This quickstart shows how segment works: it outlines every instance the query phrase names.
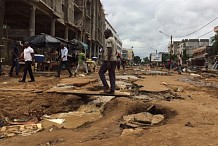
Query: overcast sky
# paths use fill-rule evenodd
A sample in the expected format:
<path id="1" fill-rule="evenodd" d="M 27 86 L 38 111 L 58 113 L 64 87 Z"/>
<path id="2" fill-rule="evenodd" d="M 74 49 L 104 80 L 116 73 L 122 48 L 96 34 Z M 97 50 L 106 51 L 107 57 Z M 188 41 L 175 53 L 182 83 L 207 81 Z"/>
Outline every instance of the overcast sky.
<path id="1" fill-rule="evenodd" d="M 216 18 L 217 19 L 196 33 L 184 38 L 197 38 L 212 30 L 216 26 L 218 25 L 218 7 L 217 0 L 101 0 L 105 11 L 106 17 L 113 27 L 114 27 L 123 43 L 123 47 L 127 49 L 133 47 L 135 54 L 141 57 L 149 56 L 149 54 L 157 49 L 158 52 L 167 51 L 167 44 L 171 38 L 159 32 L 159 30 L 163 32 L 174 37 L 173 41 L 174 40 L 180 40 L 183 38 L 174 38 L 177 37 L 184 36 L 200 28 Z M 208 34 L 200 38 L 206 38 L 208 39 L 215 34 L 213 31 Z"/>

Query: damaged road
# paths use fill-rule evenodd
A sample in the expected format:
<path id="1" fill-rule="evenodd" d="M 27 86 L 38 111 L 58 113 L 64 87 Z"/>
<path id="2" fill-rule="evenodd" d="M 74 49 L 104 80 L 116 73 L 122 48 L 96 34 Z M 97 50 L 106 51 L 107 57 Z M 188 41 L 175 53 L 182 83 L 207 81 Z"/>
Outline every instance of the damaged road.
<path id="1" fill-rule="evenodd" d="M 49 77 L 37 76 L 37 82 L 31 83 L 20 84 L 13 78 L 8 79 L 4 78 L 1 84 L 0 106 L 1 130 L 1 136 L 0 145 L 7 145 L 11 146 L 24 145 L 39 145 L 37 146 L 49 145 L 127 145 L 190 145 L 190 143 L 194 145 L 217 145 L 218 141 L 215 140 L 211 141 L 211 138 L 216 137 L 218 133 L 215 129 L 218 128 L 217 118 L 218 110 L 217 106 L 218 100 L 216 88 L 209 88 L 203 84 L 198 86 L 180 79 L 185 78 L 191 78 L 189 74 L 178 75 L 173 73 L 169 74 L 164 72 L 151 71 L 147 73 L 143 69 L 139 70 L 130 68 L 126 70 L 125 74 L 117 72 L 117 84 L 115 97 L 102 94 L 102 88 L 97 74 L 73 78 L 64 77 L 60 79 Z M 205 78 L 193 79 L 193 81 L 209 82 L 212 85 L 218 82 L 216 77 Z"/>

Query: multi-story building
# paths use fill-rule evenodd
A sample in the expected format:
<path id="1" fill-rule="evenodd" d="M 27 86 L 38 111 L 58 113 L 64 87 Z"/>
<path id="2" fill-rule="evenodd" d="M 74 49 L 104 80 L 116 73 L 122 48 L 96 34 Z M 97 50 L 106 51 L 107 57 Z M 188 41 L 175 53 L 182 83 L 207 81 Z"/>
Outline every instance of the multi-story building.
<path id="1" fill-rule="evenodd" d="M 179 54 L 179 46 L 181 42 L 182 41 L 173 41 L 172 44 L 172 52 L 171 53 L 175 55 Z M 168 45 L 168 52 L 170 52 L 171 47 L 170 46 L 170 42 Z"/>
<path id="2" fill-rule="evenodd" d="M 4 25 L 7 27 L 4 30 L 4 37 L 15 40 L 22 40 L 26 37 L 36 35 L 42 33 L 50 34 L 50 35 L 63 38 L 67 40 L 77 39 L 89 45 L 89 51 L 88 49 L 89 56 L 97 56 L 99 51 L 98 51 L 103 45 L 104 40 L 103 33 L 105 29 L 105 16 L 102 4 L 100 0 L 43 0 L 6 0 L 5 5 L 5 10 Z"/>
<path id="3" fill-rule="evenodd" d="M 122 42 L 120 38 L 119 37 L 119 36 L 113 27 L 106 18 L 105 22 L 106 26 L 106 29 L 110 29 L 112 32 L 117 45 L 117 49 L 118 53 L 121 53 L 122 51 Z"/>
<path id="4" fill-rule="evenodd" d="M 128 49 L 122 48 L 122 58 L 123 58 L 129 62 L 133 62 L 134 60 L 134 54 L 133 49 Z"/>
<path id="5" fill-rule="evenodd" d="M 124 48 L 122 48 L 122 52 L 121 55 L 122 53 L 122 58 L 126 59 L 127 61 L 128 59 L 128 50 Z"/>
<path id="6" fill-rule="evenodd" d="M 190 57 L 194 56 L 193 55 L 193 49 L 198 48 L 204 46 L 208 46 L 209 44 L 209 39 L 199 39 L 201 40 L 197 39 L 186 39 L 182 40 L 179 46 L 179 54 L 183 54 L 184 51 L 186 51 L 186 54 Z"/>

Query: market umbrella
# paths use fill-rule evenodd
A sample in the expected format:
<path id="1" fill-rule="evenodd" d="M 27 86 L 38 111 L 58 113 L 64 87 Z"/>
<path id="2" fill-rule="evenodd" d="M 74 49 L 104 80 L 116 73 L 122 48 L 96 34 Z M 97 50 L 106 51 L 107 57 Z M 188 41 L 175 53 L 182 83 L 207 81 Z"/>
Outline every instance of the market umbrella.
<path id="1" fill-rule="evenodd" d="M 41 47 L 56 49 L 60 46 L 61 41 L 60 41 L 57 39 L 49 35 L 45 34 L 39 34 L 41 35 L 37 35 L 26 38 L 25 41 L 28 41 L 30 44 L 31 45 L 34 47 L 43 48 Z"/>
<path id="2" fill-rule="evenodd" d="M 73 40 L 68 41 L 71 42 L 75 44 L 76 44 L 76 49 L 83 49 L 83 47 L 86 51 L 88 49 L 88 45 L 84 43 L 81 41 L 75 39 Z"/>

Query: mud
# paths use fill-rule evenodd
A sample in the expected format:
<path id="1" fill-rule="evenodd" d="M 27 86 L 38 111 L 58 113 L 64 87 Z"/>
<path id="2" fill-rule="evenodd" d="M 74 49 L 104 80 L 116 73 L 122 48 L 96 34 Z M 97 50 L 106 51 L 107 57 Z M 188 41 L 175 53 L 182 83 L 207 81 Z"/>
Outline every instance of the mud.
<path id="1" fill-rule="evenodd" d="M 1 120 L 4 120 L 6 116 L 11 121 L 16 120 L 23 120 L 35 118 L 41 122 L 43 115 L 61 116 L 64 120 L 64 115 L 75 113 L 81 116 L 81 110 L 84 115 L 78 118 L 69 119 L 70 122 L 63 126 L 52 124 L 44 127 L 44 130 L 31 135 L 27 137 L 19 136 L 0 140 L 0 145 L 15 146 L 35 145 L 39 146 L 50 145 L 58 145 L 62 146 L 71 145 L 157 145 L 179 145 L 183 146 L 190 145 L 218 145 L 217 137 L 218 119 L 216 115 L 218 114 L 217 102 L 217 87 L 205 86 L 199 86 L 191 82 L 202 82 L 214 84 L 218 82 L 216 78 L 212 77 L 208 78 L 194 78 L 190 82 L 185 80 L 193 77 L 186 74 L 178 76 L 176 73 L 171 76 L 142 76 L 141 78 L 149 79 L 144 86 L 152 86 L 157 87 L 160 83 L 165 82 L 170 91 L 160 92 L 142 92 L 138 91 L 138 96 L 133 95 L 124 97 L 120 96 L 115 98 L 106 99 L 106 103 L 103 102 L 105 98 L 100 98 L 96 96 L 82 95 L 48 93 L 44 92 L 56 86 L 62 84 L 60 78 L 36 76 L 36 83 L 26 83 L 22 84 L 17 82 L 18 79 L 5 77 L 0 77 L 1 83 L 1 88 L 8 89 L 14 89 L 9 92 L 5 90 L 1 90 L 0 99 L 0 110 Z M 140 113 L 143 112 L 148 112 L 155 115 L 164 115 L 164 120 L 157 124 L 141 128 L 127 129 L 121 126 L 123 116 Z M 97 90 L 99 91 L 103 88 L 95 83 L 88 86 L 83 86 L 80 88 L 87 87 L 92 91 Z M 135 92 L 140 88 L 131 81 L 127 83 L 132 83 L 131 92 Z M 101 116 L 86 118 L 86 114 L 89 115 L 96 112 L 100 112 Z M 129 67 L 125 72 L 129 75 L 136 74 Z M 61 78 L 68 79 L 66 71 Z M 161 81 L 156 84 L 149 83 L 154 80 Z M 34 92 L 35 89 L 43 91 L 41 92 Z M 68 124 L 73 125 L 73 127 L 68 127 Z M 97 78 L 97 73 L 93 77 Z M 78 121 L 83 121 L 77 125 Z M 90 105 L 95 107 L 88 108 Z M 123 74 L 122 70 L 119 74 Z"/>

